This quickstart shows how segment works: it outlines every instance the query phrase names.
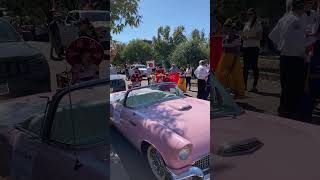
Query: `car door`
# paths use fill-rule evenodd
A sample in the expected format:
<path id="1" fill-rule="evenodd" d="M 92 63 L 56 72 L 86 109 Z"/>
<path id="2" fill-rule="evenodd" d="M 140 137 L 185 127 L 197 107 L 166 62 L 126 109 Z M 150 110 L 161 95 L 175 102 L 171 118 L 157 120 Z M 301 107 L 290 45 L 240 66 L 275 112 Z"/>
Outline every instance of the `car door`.
<path id="1" fill-rule="evenodd" d="M 14 142 L 11 165 L 11 174 L 14 180 L 33 180 L 34 178 L 34 174 L 33 174 L 35 162 L 38 157 L 39 157 L 39 153 L 41 148 L 41 143 L 40 138 L 34 136 L 27 133 L 19 132 L 15 137 Z"/>
<path id="2" fill-rule="evenodd" d="M 41 146 L 42 148 L 43 143 L 41 139 L 41 125 L 43 124 L 45 117 L 45 112 L 47 105 L 47 99 L 40 99 L 34 101 L 29 107 L 30 112 L 28 110 L 29 115 L 26 116 L 26 121 L 15 125 L 14 129 L 11 136 L 12 143 L 11 168 L 11 176 L 16 180 L 33 180 L 34 178 L 35 165 L 41 151 Z M 22 113 L 21 116 L 25 116 Z"/>
<path id="3" fill-rule="evenodd" d="M 48 137 L 47 143 L 42 144 L 41 150 L 35 163 L 34 176 L 36 180 L 47 180 L 92 179 L 107 179 L 108 175 L 107 169 L 109 156 L 108 151 L 107 140 L 106 140 L 108 131 L 107 118 L 109 95 L 107 89 L 109 84 L 109 80 L 107 84 L 103 84 L 86 86 L 72 90 L 63 92 L 59 92 L 60 96 L 56 97 L 49 111 L 47 122 L 53 122 L 45 125 L 47 131 Z"/>
<path id="4" fill-rule="evenodd" d="M 143 118 L 138 112 L 136 108 L 134 107 L 138 104 L 129 104 L 127 99 L 136 100 L 140 97 L 139 96 L 135 94 L 135 90 L 132 91 L 128 91 L 127 97 L 122 108 L 122 110 L 120 116 L 120 123 L 121 129 L 123 133 L 131 142 L 132 143 L 138 147 L 139 147 L 139 143 L 140 135 L 142 129 L 141 124 L 140 124 Z"/>

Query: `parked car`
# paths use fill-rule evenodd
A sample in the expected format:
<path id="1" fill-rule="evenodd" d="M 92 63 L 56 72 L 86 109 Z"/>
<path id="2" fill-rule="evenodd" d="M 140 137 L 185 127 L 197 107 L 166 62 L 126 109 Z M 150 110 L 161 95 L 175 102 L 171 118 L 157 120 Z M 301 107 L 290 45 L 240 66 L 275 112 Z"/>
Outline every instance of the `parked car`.
<path id="1" fill-rule="evenodd" d="M 49 30 L 47 25 L 43 25 L 39 26 L 35 26 L 35 39 L 36 41 L 47 42 L 49 41 Z"/>
<path id="2" fill-rule="evenodd" d="M 110 116 L 112 124 L 144 155 L 156 179 L 186 179 L 192 177 L 203 179 L 210 179 L 209 163 L 210 143 L 210 123 L 209 110 L 210 106 L 209 102 L 190 97 L 186 97 L 177 86 L 175 83 L 162 83 L 154 85 L 131 89 L 127 91 L 118 92 L 110 94 Z"/>
<path id="3" fill-rule="evenodd" d="M 120 75 L 110 75 L 110 80 L 111 84 L 110 87 L 110 91 L 111 93 L 123 91 L 126 91 L 126 84 L 125 79 L 122 79 L 124 78 Z"/>
<path id="4" fill-rule="evenodd" d="M 253 112 L 244 110 L 236 104 L 213 75 L 213 89 L 211 103 L 211 134 L 213 135 L 211 141 L 211 148 L 214 154 L 211 166 L 214 172 L 214 179 L 217 180 L 243 179 L 248 180 L 268 180 L 272 179 L 276 180 L 285 179 L 295 180 L 306 179 L 320 179 L 319 169 L 316 164 L 320 162 L 319 150 L 320 148 L 320 127 L 318 126 L 270 115 Z M 241 154 L 244 155 L 249 154 L 248 156 L 234 157 Z"/>
<path id="5" fill-rule="evenodd" d="M 117 69 L 114 65 L 110 64 L 109 66 L 110 70 L 110 74 L 113 75 L 114 75 L 118 73 L 117 70 Z"/>
<path id="6" fill-rule="evenodd" d="M 140 72 L 141 72 L 144 77 L 146 77 L 147 73 L 147 69 L 146 65 L 140 64 L 133 64 L 135 65 L 131 65 L 130 69 L 138 68 Z"/>
<path id="7" fill-rule="evenodd" d="M 0 19 L 0 96 L 6 96 L 10 97 L 15 96 L 19 96 L 37 93 L 47 92 L 51 91 L 50 71 L 48 62 L 44 56 L 39 51 L 23 41 L 21 37 L 9 23 L 4 20 Z"/>
<path id="8" fill-rule="evenodd" d="M 103 79 L 99 80 L 91 81 L 71 86 L 69 88 L 62 89 L 55 93 L 48 93 L 22 97 L 1 103 L 0 108 L 1 119 L 0 124 L 0 177 L 10 176 L 14 179 L 53 180 L 67 180 L 74 179 L 85 180 L 89 179 L 102 180 L 108 179 L 109 175 L 109 145 L 107 140 L 108 124 L 109 94 L 106 94 L 109 84 L 109 80 Z"/>
<path id="9" fill-rule="evenodd" d="M 110 13 L 109 11 L 97 10 L 73 10 L 67 13 L 69 14 L 66 16 L 65 23 L 66 26 L 73 26 L 78 23 L 79 23 L 81 19 L 86 18 L 90 21 L 95 28 L 100 37 L 100 41 L 105 50 L 110 50 L 110 38 L 111 40 L 110 33 Z"/>

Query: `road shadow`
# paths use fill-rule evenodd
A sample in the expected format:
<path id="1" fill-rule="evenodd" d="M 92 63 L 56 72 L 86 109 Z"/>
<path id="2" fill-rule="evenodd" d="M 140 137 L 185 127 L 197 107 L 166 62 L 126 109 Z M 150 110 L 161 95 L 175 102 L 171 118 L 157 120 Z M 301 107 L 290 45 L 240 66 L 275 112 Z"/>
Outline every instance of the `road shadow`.
<path id="1" fill-rule="evenodd" d="M 261 109 L 257 109 L 257 108 L 247 103 L 237 102 L 236 103 L 244 109 L 250 111 L 259 112 L 260 113 L 264 113 L 265 111 Z"/>
<path id="2" fill-rule="evenodd" d="M 110 139 L 111 145 L 113 149 L 113 153 L 114 153 L 120 158 L 122 165 L 127 173 L 131 180 L 139 179 L 140 180 L 156 180 L 153 175 L 151 170 L 148 165 L 148 164 L 142 154 L 131 145 L 124 136 L 120 134 L 120 132 L 113 127 L 111 127 L 110 130 Z M 116 179 L 112 179 L 110 180 L 114 180 Z"/>
<path id="3" fill-rule="evenodd" d="M 249 91 L 249 92 L 257 94 L 263 96 L 269 96 L 279 98 L 281 97 L 280 93 L 275 93 L 261 92 L 262 91 L 255 92 Z"/>
<path id="4" fill-rule="evenodd" d="M 236 167 L 232 164 L 228 163 L 212 163 L 214 164 L 213 167 L 214 176 L 216 177 L 218 175 L 222 174 L 227 171 L 231 171 L 230 170 L 235 168 Z"/>

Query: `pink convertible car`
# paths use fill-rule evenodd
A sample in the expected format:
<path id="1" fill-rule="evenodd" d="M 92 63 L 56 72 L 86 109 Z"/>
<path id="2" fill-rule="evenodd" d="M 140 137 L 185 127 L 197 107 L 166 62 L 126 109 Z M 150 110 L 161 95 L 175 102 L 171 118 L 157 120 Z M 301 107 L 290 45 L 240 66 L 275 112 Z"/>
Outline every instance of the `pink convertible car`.
<path id="1" fill-rule="evenodd" d="M 210 179 L 209 164 L 210 142 L 210 102 L 190 97 L 185 96 L 175 83 L 162 83 L 159 84 L 133 89 L 126 91 L 114 93 L 110 95 L 111 111 L 110 109 L 112 123 L 134 146 L 144 154 L 156 179 L 160 180 L 169 179 L 177 180 L 188 179 Z"/>
<path id="2" fill-rule="evenodd" d="M 320 179 L 319 167 L 320 159 L 319 153 L 320 151 L 320 127 L 318 126 L 270 115 L 243 110 L 237 105 L 226 91 L 222 87 L 216 79 L 213 79 L 213 90 L 211 102 L 211 111 L 212 119 L 211 128 L 212 138 L 213 162 L 211 165 L 213 169 L 214 180 L 232 180 L 236 179 L 243 180 L 316 180 Z"/>
<path id="3" fill-rule="evenodd" d="M 76 85 L 66 89 L 61 90 L 54 94 L 46 94 L 23 97 L 6 102 L 0 103 L 0 177 L 12 177 L 17 180 L 69 180 L 73 179 L 84 180 L 92 179 L 97 180 L 102 180 L 109 179 L 109 146 L 107 140 L 108 128 L 109 92 L 108 94 L 109 80 L 97 80 Z"/>

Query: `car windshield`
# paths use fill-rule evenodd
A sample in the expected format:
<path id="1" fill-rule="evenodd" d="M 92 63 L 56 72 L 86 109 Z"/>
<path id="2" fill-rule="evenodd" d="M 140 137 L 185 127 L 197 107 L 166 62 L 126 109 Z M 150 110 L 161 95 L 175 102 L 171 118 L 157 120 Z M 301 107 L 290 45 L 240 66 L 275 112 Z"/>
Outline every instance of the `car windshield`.
<path id="1" fill-rule="evenodd" d="M 0 126 L 13 126 L 22 127 L 27 130 L 36 134 L 40 135 L 41 127 L 45 113 L 47 103 L 47 99 L 31 96 L 29 97 L 21 98 L 18 102 L 16 101 L 11 101 L 4 103 L 1 104 L 0 109 L 1 119 Z"/>
<path id="2" fill-rule="evenodd" d="M 109 15 L 105 12 L 86 12 L 81 14 L 81 18 L 86 18 L 90 21 L 92 22 L 101 21 L 107 21 L 107 15 Z"/>
<path id="3" fill-rule="evenodd" d="M 229 93 L 226 92 L 226 91 L 218 81 L 215 77 L 213 74 L 212 83 L 213 85 L 211 101 L 211 115 L 213 118 L 222 117 L 233 115 L 236 115 L 234 116 L 241 114 L 243 111 L 233 100 Z"/>
<path id="4" fill-rule="evenodd" d="M 18 35 L 16 31 L 15 32 L 14 28 L 9 25 L 10 24 L 4 21 L 0 20 L 0 43 L 7 42 L 16 42 L 21 41 L 21 40 Z"/>
<path id="5" fill-rule="evenodd" d="M 137 65 L 133 67 L 137 68 L 146 68 L 146 66 L 144 65 Z"/>
<path id="6" fill-rule="evenodd" d="M 109 79 L 111 80 L 110 91 L 111 93 L 121 91 L 125 91 L 126 89 L 126 85 L 125 80 L 121 79 Z"/>
<path id="7" fill-rule="evenodd" d="M 172 83 L 161 83 L 163 84 L 158 84 L 144 87 L 136 89 L 130 91 L 127 97 L 126 104 L 127 107 L 134 108 L 144 106 L 148 106 L 156 103 L 174 99 L 184 98 L 185 97 L 181 90 L 178 88 L 176 84 Z"/>

